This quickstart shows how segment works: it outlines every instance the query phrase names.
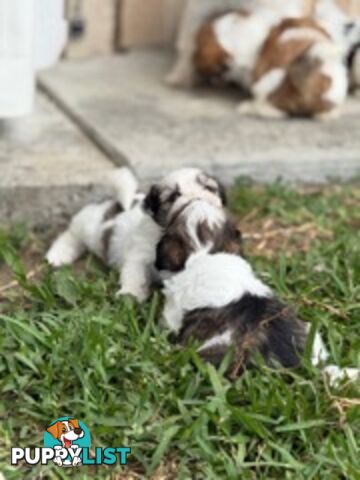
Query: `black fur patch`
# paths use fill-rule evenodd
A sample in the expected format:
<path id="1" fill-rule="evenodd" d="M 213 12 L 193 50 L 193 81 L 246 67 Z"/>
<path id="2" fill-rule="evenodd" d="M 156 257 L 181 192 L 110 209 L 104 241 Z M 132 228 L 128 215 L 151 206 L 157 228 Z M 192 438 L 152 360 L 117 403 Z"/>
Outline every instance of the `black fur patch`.
<path id="1" fill-rule="evenodd" d="M 104 263 L 108 263 L 109 255 L 109 248 L 112 236 L 114 232 L 114 228 L 115 227 L 111 226 L 103 230 L 101 239 L 102 251 L 102 259 L 106 262 Z"/>
<path id="2" fill-rule="evenodd" d="M 354 62 L 356 54 L 357 54 L 358 50 L 360 50 L 360 41 L 353 45 L 349 51 L 347 56 L 346 59 L 346 65 L 349 70 L 351 70 L 353 67 Z"/>
<path id="3" fill-rule="evenodd" d="M 115 201 L 117 202 L 113 202 L 105 212 L 103 217 L 103 221 L 105 222 L 114 218 L 125 210 L 123 209 L 122 205 L 119 202 Z"/>
<path id="4" fill-rule="evenodd" d="M 248 366 L 252 364 L 256 353 L 261 354 L 269 365 L 278 363 L 285 367 L 293 367 L 298 366 L 306 344 L 307 332 L 305 323 L 298 319 L 291 309 L 274 297 L 260 297 L 246 293 L 240 300 L 222 308 L 210 308 L 198 309 L 185 314 L 183 325 L 177 340 L 184 345 L 191 339 L 203 342 L 223 333 L 229 329 L 233 330 L 232 345 L 235 350 L 235 357 L 229 373 L 233 376 L 237 376 Z M 215 355 L 216 359 L 215 365 L 220 364 L 223 357 L 230 347 L 221 346 L 216 353 L 211 351 L 214 347 L 200 352 L 206 361 Z M 223 352 L 222 358 L 219 358 L 219 351 Z"/>
<path id="5" fill-rule="evenodd" d="M 192 240 L 188 235 L 184 224 L 186 219 L 186 213 L 184 218 L 180 213 L 171 223 L 166 232 L 157 245 L 155 266 L 158 271 L 164 270 L 172 272 L 178 272 L 184 269 L 187 260 L 192 253 L 196 250 L 197 246 L 193 244 Z M 204 245 L 212 243 L 211 253 L 224 252 L 239 255 L 242 253 L 241 233 L 229 219 L 226 219 L 221 227 L 210 227 L 206 221 L 200 223 L 197 227 L 197 234 L 200 242 Z M 185 210 L 184 208 L 181 213 Z"/>
<path id="6" fill-rule="evenodd" d="M 156 250 L 156 255 L 155 268 L 159 271 L 179 272 L 184 268 L 186 261 L 191 252 L 191 248 L 188 241 L 187 241 L 180 235 L 168 233 L 164 235 L 158 244 Z"/>
<path id="7" fill-rule="evenodd" d="M 151 214 L 152 216 L 156 216 L 161 206 L 160 195 L 160 190 L 158 186 L 154 185 L 155 186 L 152 186 L 144 201 L 144 206 L 145 210 Z"/>

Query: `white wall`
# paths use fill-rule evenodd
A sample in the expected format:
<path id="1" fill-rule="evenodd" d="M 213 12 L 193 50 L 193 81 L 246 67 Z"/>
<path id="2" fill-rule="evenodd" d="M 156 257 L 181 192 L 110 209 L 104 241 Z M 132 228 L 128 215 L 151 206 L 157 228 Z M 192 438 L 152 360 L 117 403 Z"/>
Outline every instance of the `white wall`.
<path id="1" fill-rule="evenodd" d="M 66 25 L 63 18 L 63 0 L 0 0 L 0 118 L 13 117 L 27 114 L 31 112 L 33 105 L 35 82 L 35 73 L 37 68 L 48 66 L 56 61 L 64 45 L 66 37 Z"/>

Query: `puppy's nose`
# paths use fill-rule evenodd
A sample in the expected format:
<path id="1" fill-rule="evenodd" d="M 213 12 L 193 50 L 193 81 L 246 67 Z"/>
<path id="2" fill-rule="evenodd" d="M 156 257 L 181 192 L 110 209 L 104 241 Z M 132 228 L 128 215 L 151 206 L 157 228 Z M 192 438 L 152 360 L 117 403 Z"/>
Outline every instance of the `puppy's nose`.
<path id="1" fill-rule="evenodd" d="M 74 431 L 75 434 L 80 435 L 82 433 L 82 429 L 80 428 L 75 428 Z"/>

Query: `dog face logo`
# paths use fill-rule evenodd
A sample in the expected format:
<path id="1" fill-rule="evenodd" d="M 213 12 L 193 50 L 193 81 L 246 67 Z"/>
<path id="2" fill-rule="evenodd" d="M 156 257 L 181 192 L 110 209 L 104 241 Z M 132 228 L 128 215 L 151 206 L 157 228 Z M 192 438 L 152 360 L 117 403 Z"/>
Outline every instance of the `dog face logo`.
<path id="1" fill-rule="evenodd" d="M 54 449 L 56 453 L 53 462 L 59 466 L 77 466 L 82 464 L 82 449 L 85 447 L 89 448 L 91 440 L 90 438 L 90 434 L 86 426 L 76 418 L 68 417 L 62 417 L 51 423 L 46 429 L 44 436 L 44 443 L 45 447 L 50 447 Z"/>
<path id="2" fill-rule="evenodd" d="M 44 444 L 43 447 L 18 447 L 16 446 L 11 448 L 11 465 L 20 465 L 23 463 L 30 466 L 39 465 L 49 465 L 50 461 L 59 467 L 74 467 L 102 465 L 113 466 L 117 464 L 126 465 L 132 448 L 126 446 L 114 447 L 93 447 L 91 451 L 91 437 L 90 432 L 86 425 L 81 421 L 73 417 L 61 417 L 51 423 L 45 428 L 43 440 Z"/>
<path id="3" fill-rule="evenodd" d="M 67 448 L 67 449 L 71 447 L 73 442 L 84 436 L 84 432 L 80 426 L 77 419 L 70 419 L 67 421 L 58 421 L 47 428 L 47 432 L 49 432 L 53 437 L 61 442 L 63 447 Z"/>

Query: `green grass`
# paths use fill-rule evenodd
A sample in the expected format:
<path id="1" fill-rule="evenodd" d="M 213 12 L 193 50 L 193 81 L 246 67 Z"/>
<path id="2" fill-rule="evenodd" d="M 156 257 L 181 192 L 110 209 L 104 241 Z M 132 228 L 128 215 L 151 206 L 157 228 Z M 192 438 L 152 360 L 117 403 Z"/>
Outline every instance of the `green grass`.
<path id="1" fill-rule="evenodd" d="M 27 280 L 19 252 L 33 237 L 24 237 L 21 231 L 0 234 L 0 261 L 9 265 L 21 286 L 8 291 L 0 306 L 0 469 L 8 479 L 43 478 L 115 479 L 126 478 L 160 478 L 160 472 L 175 470 L 168 478 L 189 479 L 327 479 L 358 479 L 360 470 L 359 439 L 360 421 L 358 385 L 343 385 L 337 389 L 329 389 L 318 372 L 307 364 L 295 371 L 271 370 L 260 365 L 258 370 L 248 371 L 233 384 L 219 371 L 201 362 L 193 348 L 180 349 L 169 343 L 166 333 L 158 325 L 161 309 L 161 299 L 158 293 L 143 307 L 128 299 L 116 300 L 116 272 L 106 272 L 93 257 L 86 260 L 82 269 L 67 268 L 52 272 L 45 264 L 40 279 Z M 284 299 L 292 303 L 306 321 L 313 322 L 322 333 L 331 352 L 332 360 L 342 365 L 359 366 L 359 244 L 359 212 L 360 190 L 354 186 L 332 187 L 325 191 L 302 193 L 277 185 L 265 189 L 239 184 L 231 195 L 232 209 L 239 218 L 251 217 L 261 224 L 270 218 L 287 229 L 309 222 L 320 232 L 327 230 L 331 236 L 315 235 L 307 251 L 297 248 L 301 240 L 297 232 L 296 245 L 289 256 L 279 239 L 270 256 L 259 255 L 251 242 L 245 247 L 257 271 Z M 99 467 L 96 471 L 83 467 L 73 472 L 53 467 L 15 468 L 10 465 L 9 454 L 11 446 L 41 446 L 44 429 L 49 422 L 63 415 L 75 415 L 91 429 L 93 446 L 130 446 L 133 451 L 128 469 Z M 139 477 L 130 477 L 130 472 L 138 473 Z"/>

